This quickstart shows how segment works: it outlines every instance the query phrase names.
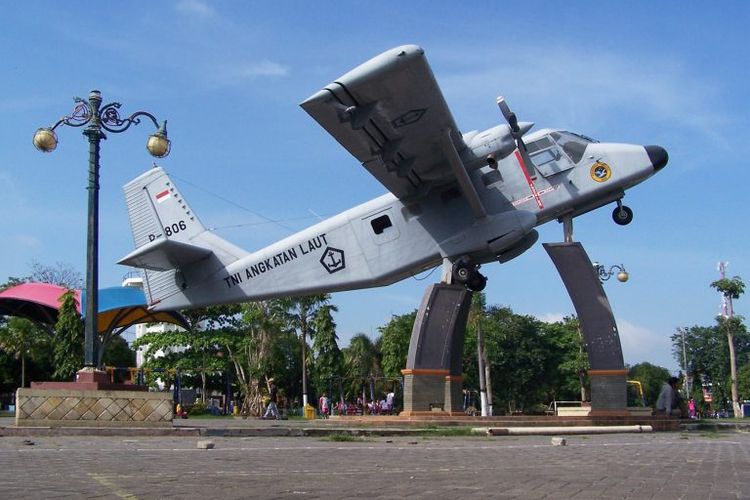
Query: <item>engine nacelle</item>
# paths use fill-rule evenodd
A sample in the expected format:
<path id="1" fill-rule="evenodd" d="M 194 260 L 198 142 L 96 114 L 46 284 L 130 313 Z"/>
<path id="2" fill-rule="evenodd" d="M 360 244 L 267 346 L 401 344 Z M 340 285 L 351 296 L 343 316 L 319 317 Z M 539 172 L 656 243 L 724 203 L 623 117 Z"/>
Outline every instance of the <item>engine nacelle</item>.
<path id="1" fill-rule="evenodd" d="M 511 134 L 510 125 L 504 124 L 486 130 L 481 132 L 470 132 L 464 135 L 463 138 L 470 150 L 471 158 L 464 158 L 464 164 L 473 163 L 481 158 L 483 164 L 496 168 L 498 162 L 514 152 L 517 146 Z M 525 133 L 533 127 L 533 123 L 529 122 L 518 123 L 522 133 Z"/>

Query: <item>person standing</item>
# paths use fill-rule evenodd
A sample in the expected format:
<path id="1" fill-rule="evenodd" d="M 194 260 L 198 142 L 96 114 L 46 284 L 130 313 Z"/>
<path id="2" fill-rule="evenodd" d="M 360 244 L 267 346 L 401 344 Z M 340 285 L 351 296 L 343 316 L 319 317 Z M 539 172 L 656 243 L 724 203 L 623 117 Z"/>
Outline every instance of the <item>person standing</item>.
<path id="1" fill-rule="evenodd" d="M 277 401 L 278 391 L 273 378 L 268 380 L 269 390 L 269 402 L 265 412 L 262 418 L 265 419 L 272 417 L 279 421 L 280 417 L 278 410 Z"/>
<path id="2" fill-rule="evenodd" d="M 319 399 L 318 405 L 319 407 L 319 411 L 324 418 L 328 418 L 329 412 L 329 400 L 327 394 L 323 393 Z"/>
<path id="3" fill-rule="evenodd" d="M 393 390 L 391 390 L 387 393 L 386 398 L 386 402 L 387 410 L 388 414 L 392 414 L 394 409 L 395 403 L 395 394 Z"/>

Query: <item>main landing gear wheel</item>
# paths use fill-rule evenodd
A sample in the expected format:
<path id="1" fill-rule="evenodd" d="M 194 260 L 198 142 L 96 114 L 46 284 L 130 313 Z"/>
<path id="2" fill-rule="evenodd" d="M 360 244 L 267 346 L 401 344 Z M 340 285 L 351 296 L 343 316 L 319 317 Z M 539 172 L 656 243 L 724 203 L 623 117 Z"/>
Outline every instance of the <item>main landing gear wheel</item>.
<path id="1" fill-rule="evenodd" d="M 472 276 L 467 284 L 467 286 L 471 291 L 476 292 L 480 292 L 484 290 L 486 286 L 487 282 L 487 278 L 483 275 L 477 271 L 475 271 L 473 276 Z"/>
<path id="2" fill-rule="evenodd" d="M 633 211 L 628 207 L 624 205 L 620 205 L 613 210 L 612 216 L 615 223 L 619 225 L 626 225 L 633 221 Z"/>
<path id="3" fill-rule="evenodd" d="M 478 271 L 478 266 L 474 265 L 467 259 L 463 258 L 454 263 L 452 272 L 455 282 L 464 285 L 470 290 L 476 292 L 482 291 L 486 286 L 487 278 Z"/>

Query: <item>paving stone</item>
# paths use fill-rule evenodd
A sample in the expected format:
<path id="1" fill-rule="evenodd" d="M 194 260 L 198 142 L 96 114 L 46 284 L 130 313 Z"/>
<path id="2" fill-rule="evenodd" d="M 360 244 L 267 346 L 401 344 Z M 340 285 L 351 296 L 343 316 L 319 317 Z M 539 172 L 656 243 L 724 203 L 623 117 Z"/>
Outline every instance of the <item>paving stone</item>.
<path id="1" fill-rule="evenodd" d="M 4 498 L 110 498 L 134 496 L 141 498 L 283 498 L 287 497 L 328 498 L 370 497 L 375 498 L 654 498 L 750 498 L 750 434 L 722 434 L 714 437 L 692 436 L 685 440 L 673 433 L 651 435 L 569 436 L 566 448 L 550 446 L 549 436 L 432 438 L 393 437 L 341 442 L 326 441 L 318 437 L 217 437 L 210 440 L 217 445 L 210 453 L 200 453 L 195 437 L 170 437 L 34 436 L 35 446 L 24 446 L 22 437 L 0 437 L 0 480 Z"/>

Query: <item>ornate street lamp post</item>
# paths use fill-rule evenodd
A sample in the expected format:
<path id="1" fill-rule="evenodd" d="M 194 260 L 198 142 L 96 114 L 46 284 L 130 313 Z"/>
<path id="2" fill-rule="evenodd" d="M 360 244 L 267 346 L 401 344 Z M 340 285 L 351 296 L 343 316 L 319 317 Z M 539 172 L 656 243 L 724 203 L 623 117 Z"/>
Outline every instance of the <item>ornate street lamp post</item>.
<path id="1" fill-rule="evenodd" d="M 163 157 L 169 154 L 170 142 L 167 137 L 166 120 L 160 125 L 153 115 L 144 111 L 138 111 L 126 118 L 121 118 L 119 113 L 120 103 L 114 102 L 101 107 L 102 99 L 99 90 L 91 90 L 88 100 L 76 98 L 73 112 L 57 121 L 51 128 L 39 128 L 34 135 L 33 142 L 37 149 L 46 153 L 52 152 L 57 146 L 58 141 L 54 130 L 61 125 L 76 127 L 86 126 L 82 134 L 88 138 L 89 144 L 88 220 L 87 241 L 86 296 L 84 334 L 84 368 L 92 371 L 96 368 L 98 297 L 98 226 L 100 141 L 107 138 L 104 131 L 115 133 L 125 132 L 131 125 L 138 125 L 143 117 L 150 119 L 158 130 L 148 138 L 147 149 L 154 157 Z"/>
<path id="2" fill-rule="evenodd" d="M 597 275 L 602 282 L 609 280 L 615 273 L 617 271 L 618 271 L 616 276 L 618 281 L 623 282 L 627 282 L 629 278 L 629 273 L 625 269 L 623 265 L 613 265 L 607 270 L 605 266 L 597 262 L 593 263 L 594 270 Z"/>

